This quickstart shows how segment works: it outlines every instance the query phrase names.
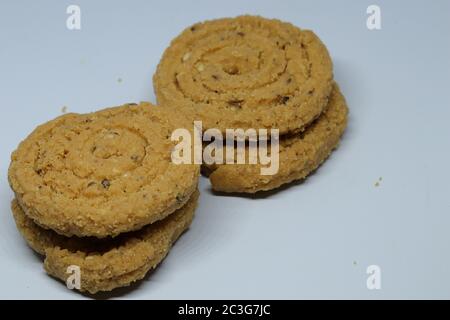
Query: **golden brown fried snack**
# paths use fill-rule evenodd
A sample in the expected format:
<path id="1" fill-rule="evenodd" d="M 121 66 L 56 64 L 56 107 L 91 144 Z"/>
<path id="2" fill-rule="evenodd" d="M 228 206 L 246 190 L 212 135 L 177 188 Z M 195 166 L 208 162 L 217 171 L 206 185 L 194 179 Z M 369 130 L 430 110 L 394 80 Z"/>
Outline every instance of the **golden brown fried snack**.
<path id="1" fill-rule="evenodd" d="M 26 216 L 16 200 L 12 201 L 12 209 L 17 227 L 30 246 L 38 253 L 45 256 L 45 268 L 48 274 L 65 281 L 69 276 L 66 269 L 70 266 L 79 266 L 81 273 L 81 292 L 88 292 L 92 294 L 102 291 L 110 291 L 116 288 L 126 286 L 143 278 L 149 270 L 154 269 L 167 255 L 172 245 L 185 230 L 191 225 L 199 194 L 196 190 L 185 205 L 166 218 L 151 225 L 146 226 L 141 230 L 123 234 L 115 238 L 100 239 L 96 238 L 80 238 L 74 237 L 68 238 L 60 235 L 53 231 L 43 229 Z"/>
<path id="2" fill-rule="evenodd" d="M 173 108 L 194 120 L 202 120 L 204 129 L 217 128 L 224 132 L 228 128 L 278 128 L 281 134 L 303 131 L 307 125 L 319 116 L 326 106 L 332 86 L 332 62 L 325 46 L 313 32 L 300 29 L 289 23 L 255 16 L 241 16 L 234 18 L 228 18 L 208 21 L 191 26 L 174 39 L 164 53 L 154 76 L 154 86 L 158 104 L 168 108 Z"/>
<path id="3" fill-rule="evenodd" d="M 235 164 L 203 165 L 203 169 L 208 172 L 211 183 L 214 190 L 225 192 L 248 193 L 271 190 L 298 179 L 303 179 L 321 164 L 337 146 L 341 136 L 346 128 L 347 122 L 348 109 L 344 97 L 335 83 L 326 111 L 304 132 L 280 138 L 279 149 L 279 171 L 274 175 L 260 175 L 261 164 Z"/>
<path id="4" fill-rule="evenodd" d="M 101 238 L 135 230 L 166 217 L 177 209 L 183 206 L 197 187 L 199 169 L 199 165 L 175 165 L 171 159 L 171 153 L 175 143 L 171 141 L 171 135 L 174 129 L 187 126 L 185 120 L 159 107 L 146 103 L 138 105 L 126 105 L 88 114 L 67 114 L 40 126 L 24 140 L 13 154 L 9 174 L 9 181 L 19 203 L 26 214 L 42 227 L 50 229 L 67 236 L 93 236 Z"/>

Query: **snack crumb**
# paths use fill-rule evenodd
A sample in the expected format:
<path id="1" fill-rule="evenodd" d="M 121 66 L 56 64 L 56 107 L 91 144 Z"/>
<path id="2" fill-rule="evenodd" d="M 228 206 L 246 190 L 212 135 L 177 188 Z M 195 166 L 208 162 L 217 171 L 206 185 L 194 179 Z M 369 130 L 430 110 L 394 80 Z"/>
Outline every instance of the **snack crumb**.
<path id="1" fill-rule="evenodd" d="M 68 107 L 67 106 L 63 106 L 61 109 L 61 111 L 63 114 L 67 113 L 68 109 Z"/>
<path id="2" fill-rule="evenodd" d="M 381 177 L 379 177 L 377 181 L 376 181 L 374 185 L 375 187 L 379 187 L 383 178 Z"/>
<path id="3" fill-rule="evenodd" d="M 123 80 L 120 76 L 117 80 L 118 83 L 122 83 L 123 81 Z"/>

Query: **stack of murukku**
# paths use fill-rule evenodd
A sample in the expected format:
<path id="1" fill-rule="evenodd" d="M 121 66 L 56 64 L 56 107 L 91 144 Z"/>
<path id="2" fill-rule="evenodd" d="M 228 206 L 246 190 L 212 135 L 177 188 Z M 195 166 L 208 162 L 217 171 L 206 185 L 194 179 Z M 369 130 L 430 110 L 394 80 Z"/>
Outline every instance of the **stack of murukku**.
<path id="1" fill-rule="evenodd" d="M 199 165 L 175 165 L 170 157 L 175 144 L 171 139 L 172 131 L 183 126 L 184 119 L 147 103 L 131 104 L 87 114 L 70 114 L 64 115 L 39 127 L 24 140 L 13 154 L 8 178 L 15 195 L 12 207 L 18 229 L 31 247 L 45 258 L 45 269 L 51 275 L 66 282 L 76 269 L 79 270 L 79 291 L 94 293 L 128 285 L 142 278 L 162 261 L 175 241 L 191 225 L 199 194 L 197 188 L 199 172 Z"/>
<path id="2" fill-rule="evenodd" d="M 154 76 L 154 86 L 158 103 L 167 108 L 182 113 L 188 118 L 202 122 L 202 127 L 205 132 L 210 129 L 219 130 L 225 138 L 226 131 L 240 128 L 244 131 L 265 129 L 278 131 L 279 137 L 270 141 L 257 137 L 257 149 L 271 149 L 270 144 L 278 143 L 278 169 L 269 174 L 261 174 L 262 161 L 242 163 L 236 161 L 238 157 L 226 158 L 223 150 L 223 162 L 205 163 L 201 170 L 209 176 L 213 189 L 218 191 L 251 193 L 274 189 L 282 185 L 305 177 L 316 169 L 337 146 L 346 127 L 348 111 L 345 100 L 333 78 L 332 62 L 326 47 L 312 31 L 302 30 L 289 23 L 252 16 L 235 17 L 208 21 L 191 26 L 174 39 L 165 52 Z M 251 140 L 245 133 L 241 138 L 249 142 L 245 147 L 247 159 Z M 223 140 L 218 142 L 226 149 L 231 145 Z"/>

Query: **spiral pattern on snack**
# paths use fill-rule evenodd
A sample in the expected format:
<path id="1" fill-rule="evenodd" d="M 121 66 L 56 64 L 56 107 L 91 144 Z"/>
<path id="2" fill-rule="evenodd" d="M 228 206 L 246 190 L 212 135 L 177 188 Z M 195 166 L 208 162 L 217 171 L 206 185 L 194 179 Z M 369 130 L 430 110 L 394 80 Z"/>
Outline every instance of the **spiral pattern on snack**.
<path id="1" fill-rule="evenodd" d="M 215 20 L 197 24 L 187 29 L 173 41 L 165 52 L 154 77 L 154 83 L 158 104 L 176 108 L 190 116 L 203 121 L 206 128 L 218 128 L 223 131 L 227 128 L 278 128 L 282 133 L 301 131 L 322 112 L 331 91 L 332 71 L 332 63 L 326 48 L 312 31 L 301 30 L 289 23 L 250 16 Z"/>

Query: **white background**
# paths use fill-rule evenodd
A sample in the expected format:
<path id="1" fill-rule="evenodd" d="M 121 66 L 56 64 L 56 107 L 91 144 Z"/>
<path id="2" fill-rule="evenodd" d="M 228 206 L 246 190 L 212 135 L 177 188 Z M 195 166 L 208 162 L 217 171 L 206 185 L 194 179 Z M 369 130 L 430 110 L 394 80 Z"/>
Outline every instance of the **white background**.
<path id="1" fill-rule="evenodd" d="M 449 103 L 450 63 L 450 6 L 449 1 L 213 1 L 55 1 L 1 1 L 0 6 L 0 205 L 0 298 L 78 299 L 87 297 L 67 290 L 63 284 L 46 276 L 40 258 L 29 250 L 16 230 L 9 207 L 13 195 L 7 183 L 7 170 L 11 152 L 36 126 L 61 114 L 61 108 L 67 105 L 69 112 L 87 112 L 128 102 L 146 100 L 155 101 L 151 79 L 160 57 L 172 38 L 189 25 L 202 20 L 248 13 L 279 18 L 315 31 L 327 45 L 335 62 L 335 76 L 347 98 L 351 113 L 349 126 L 340 147 L 324 165 L 306 181 L 265 197 L 249 198 L 211 194 L 208 180 L 202 178 L 200 208 L 190 231 L 182 237 L 160 268 L 139 285 L 102 297 L 155 299 L 280 298 L 450 298 L 450 169 L 450 118 Z M 69 4 L 78 4 L 82 11 L 82 30 L 69 32 L 66 27 L 66 9 Z M 378 4 L 382 11 L 382 31 L 369 31 L 366 27 L 366 9 L 371 4 Z M 366 288 L 366 267 L 373 264 L 380 265 L 382 272 L 382 290 L 371 291 Z M 373 186 L 379 177 L 383 178 L 379 187 Z"/>

